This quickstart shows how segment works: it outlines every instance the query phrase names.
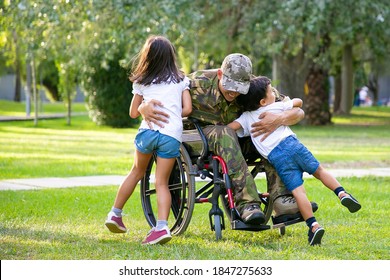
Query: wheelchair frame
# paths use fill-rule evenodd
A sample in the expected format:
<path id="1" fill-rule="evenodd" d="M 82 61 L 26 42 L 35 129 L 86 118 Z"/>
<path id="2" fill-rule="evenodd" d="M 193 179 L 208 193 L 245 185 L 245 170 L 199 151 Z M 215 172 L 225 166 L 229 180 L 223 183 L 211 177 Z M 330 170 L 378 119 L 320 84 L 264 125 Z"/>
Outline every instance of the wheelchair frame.
<path id="1" fill-rule="evenodd" d="M 171 226 L 171 234 L 176 235 L 184 233 L 188 226 L 191 220 L 195 203 L 211 203 L 211 208 L 209 214 L 210 229 L 215 232 L 216 240 L 222 239 L 222 232 L 226 227 L 224 217 L 224 212 L 230 221 L 231 229 L 236 230 L 261 231 L 274 228 L 278 228 L 281 235 L 285 235 L 285 226 L 304 221 L 300 214 L 292 220 L 287 220 L 278 224 L 268 225 L 270 219 L 273 211 L 273 200 L 267 192 L 259 193 L 259 197 L 261 201 L 261 208 L 265 216 L 265 220 L 264 224 L 258 225 L 251 225 L 243 223 L 235 206 L 233 197 L 233 192 L 227 166 L 223 159 L 209 151 L 207 138 L 206 138 L 200 125 L 195 118 L 182 119 L 186 125 L 190 124 L 192 129 L 183 130 L 183 141 L 180 147 L 180 155 L 177 159 L 169 179 L 169 187 L 172 197 L 170 218 L 169 223 Z M 154 166 L 156 163 L 156 157 L 154 154 L 148 165 L 145 175 L 141 181 L 141 201 L 145 217 L 148 223 L 151 227 L 155 226 L 157 221 L 156 191 L 152 183 L 153 179 Z M 264 171 L 260 160 L 249 161 L 246 164 L 253 167 L 251 171 L 253 178 L 259 173 Z M 201 187 L 196 187 L 196 177 L 204 180 L 207 178 L 211 180 L 205 181 Z M 220 200 L 224 210 L 219 207 L 219 200 Z"/>

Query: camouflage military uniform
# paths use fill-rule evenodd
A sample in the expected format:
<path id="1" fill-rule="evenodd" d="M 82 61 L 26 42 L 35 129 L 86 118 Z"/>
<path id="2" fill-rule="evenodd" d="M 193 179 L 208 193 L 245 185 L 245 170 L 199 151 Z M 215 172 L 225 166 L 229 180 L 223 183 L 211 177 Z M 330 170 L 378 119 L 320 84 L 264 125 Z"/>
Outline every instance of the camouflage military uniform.
<path id="1" fill-rule="evenodd" d="M 259 203 L 259 198 L 257 192 L 255 183 L 240 149 L 238 149 L 239 145 L 235 131 L 225 126 L 236 119 L 239 115 L 240 109 L 236 101 L 228 102 L 218 88 L 218 83 L 217 70 L 210 70 L 198 71 L 189 75 L 191 81 L 190 88 L 192 99 L 192 112 L 191 117 L 199 119 L 204 129 L 205 134 L 209 142 L 210 149 L 223 158 L 227 163 L 234 190 L 236 205 L 239 212 L 246 203 Z M 284 194 L 286 190 L 276 173 L 275 169 L 269 163 L 265 163 L 268 183 L 268 190 L 273 198 Z"/>

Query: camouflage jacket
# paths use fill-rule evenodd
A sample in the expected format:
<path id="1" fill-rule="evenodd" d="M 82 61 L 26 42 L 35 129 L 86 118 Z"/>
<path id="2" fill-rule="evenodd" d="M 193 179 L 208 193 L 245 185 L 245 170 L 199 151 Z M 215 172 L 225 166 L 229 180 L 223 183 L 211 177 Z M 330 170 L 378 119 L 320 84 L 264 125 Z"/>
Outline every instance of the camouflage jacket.
<path id="1" fill-rule="evenodd" d="M 217 68 L 212 70 L 204 70 L 195 72 L 189 75 L 190 81 L 190 91 L 192 99 L 192 112 L 190 116 L 201 120 L 203 125 L 213 124 L 216 125 L 225 125 L 235 120 L 239 116 L 240 108 L 235 100 L 231 102 L 226 101 L 219 89 L 218 85 Z"/>
<path id="2" fill-rule="evenodd" d="M 212 124 L 217 125 L 226 125 L 238 118 L 241 112 L 240 107 L 235 100 L 231 102 L 226 101 L 219 89 L 218 84 L 217 69 L 213 69 L 211 70 L 205 70 L 197 71 L 189 75 L 190 83 L 190 91 L 192 99 L 192 110 L 191 117 L 198 119 L 202 122 L 202 125 L 208 125 Z M 286 97 L 281 94 L 273 87 L 276 97 L 276 101 L 281 101 Z"/>

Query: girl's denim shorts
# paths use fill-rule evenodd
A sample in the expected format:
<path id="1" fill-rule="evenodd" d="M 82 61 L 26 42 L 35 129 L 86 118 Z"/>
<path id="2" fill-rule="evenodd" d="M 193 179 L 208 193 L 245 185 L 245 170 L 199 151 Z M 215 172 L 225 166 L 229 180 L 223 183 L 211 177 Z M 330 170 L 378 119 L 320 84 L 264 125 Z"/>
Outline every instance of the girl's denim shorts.
<path id="1" fill-rule="evenodd" d="M 147 129 L 140 129 L 137 134 L 134 142 L 136 149 L 142 153 L 147 154 L 151 154 L 154 150 L 158 157 L 165 158 L 177 158 L 180 154 L 180 142 L 176 139 L 170 136 L 162 134 L 158 131 L 151 130 Z"/>

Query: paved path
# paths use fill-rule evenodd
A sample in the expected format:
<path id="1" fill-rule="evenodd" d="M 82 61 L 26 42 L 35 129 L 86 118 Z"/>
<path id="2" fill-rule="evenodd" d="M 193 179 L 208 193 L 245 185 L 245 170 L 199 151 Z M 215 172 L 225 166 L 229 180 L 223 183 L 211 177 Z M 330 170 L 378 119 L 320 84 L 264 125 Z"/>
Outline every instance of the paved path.
<path id="1" fill-rule="evenodd" d="M 79 177 L 57 178 L 44 178 L 22 179 L 9 179 L 0 181 L 0 190 L 33 190 L 49 188 L 83 187 L 84 186 L 102 186 L 119 185 L 124 178 L 124 176 L 118 175 L 103 175 L 99 176 L 85 176 Z M 378 168 L 356 169 L 328 169 L 328 171 L 336 177 L 349 177 L 378 176 L 390 176 L 390 167 L 388 168 Z M 261 173 L 257 178 L 264 178 L 264 173 Z M 304 178 L 312 177 L 305 173 Z"/>

